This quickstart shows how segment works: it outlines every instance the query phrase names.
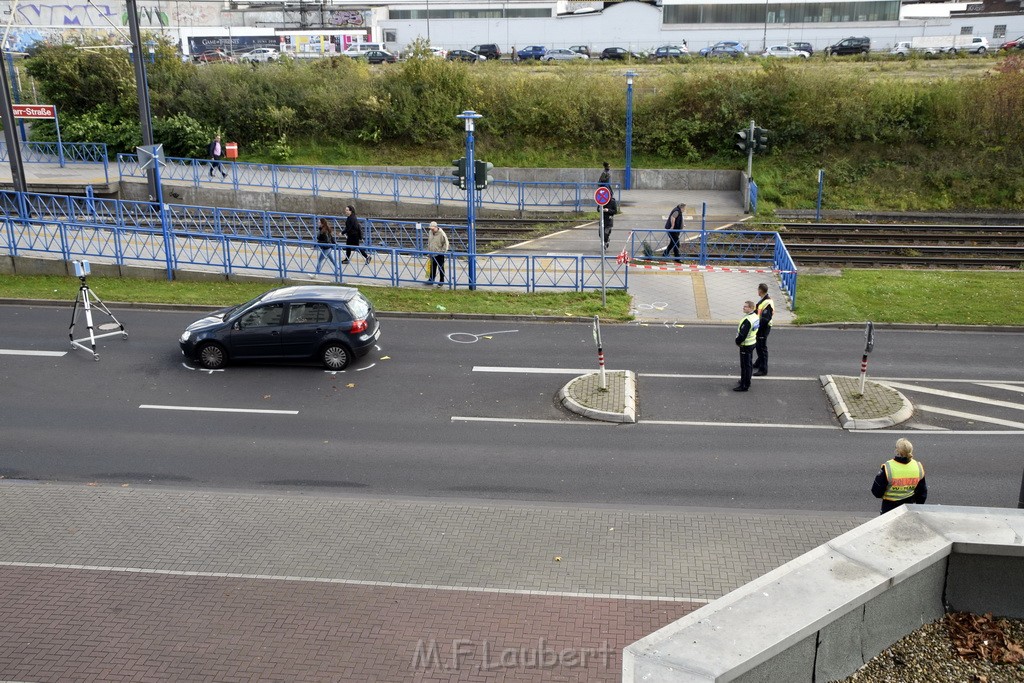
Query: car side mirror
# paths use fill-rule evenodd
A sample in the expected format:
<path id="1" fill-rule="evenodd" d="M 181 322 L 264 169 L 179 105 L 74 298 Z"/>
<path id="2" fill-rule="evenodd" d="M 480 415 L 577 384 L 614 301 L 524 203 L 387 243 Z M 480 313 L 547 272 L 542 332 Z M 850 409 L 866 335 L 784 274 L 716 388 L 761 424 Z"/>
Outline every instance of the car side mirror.
<path id="1" fill-rule="evenodd" d="M 232 329 L 234 330 L 238 330 L 242 329 L 242 327 L 240 321 L 235 321 L 232 325 Z"/>

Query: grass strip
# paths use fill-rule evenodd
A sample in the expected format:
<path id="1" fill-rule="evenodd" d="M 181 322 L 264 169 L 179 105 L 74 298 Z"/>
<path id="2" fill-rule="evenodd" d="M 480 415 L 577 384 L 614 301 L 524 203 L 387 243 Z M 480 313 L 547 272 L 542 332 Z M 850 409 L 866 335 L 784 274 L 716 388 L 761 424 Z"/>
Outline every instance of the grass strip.
<path id="1" fill-rule="evenodd" d="M 520 293 L 516 292 L 452 290 L 432 288 L 358 286 L 359 290 L 381 311 L 396 312 L 495 314 L 512 314 L 534 316 L 600 317 L 610 321 L 631 321 L 629 294 L 619 290 L 607 290 L 607 307 L 602 307 L 600 292 Z M 169 281 L 126 278 L 89 277 L 90 288 L 106 303 L 128 302 L 226 306 L 244 302 L 273 287 L 272 283 L 227 281 L 215 282 Z M 77 295 L 79 283 L 74 277 L 0 275 L 0 298 L 64 300 L 73 301 Z"/>

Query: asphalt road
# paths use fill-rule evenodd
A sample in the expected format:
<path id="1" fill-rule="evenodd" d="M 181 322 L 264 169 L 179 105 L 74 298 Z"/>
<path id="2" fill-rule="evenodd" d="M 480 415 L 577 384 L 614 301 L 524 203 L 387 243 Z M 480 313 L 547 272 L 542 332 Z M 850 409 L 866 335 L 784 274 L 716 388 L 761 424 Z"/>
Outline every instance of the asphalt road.
<path id="1" fill-rule="evenodd" d="M 778 328 L 771 334 L 772 373 L 746 394 L 732 393 L 737 365 L 732 327 L 605 325 L 602 330 L 608 368 L 637 371 L 640 423 L 631 426 L 596 423 L 566 413 L 554 403 L 557 390 L 580 371 L 596 369 L 596 352 L 590 325 L 384 318 L 380 348 L 339 374 L 314 366 L 246 366 L 211 373 L 187 366 L 177 347 L 177 336 L 198 313 L 114 308 L 130 336 L 99 339 L 100 362 L 68 345 L 69 306 L 0 306 L 0 476 L 17 479 L 165 484 L 226 488 L 335 489 L 369 494 L 455 499 L 490 498 L 602 504 L 676 505 L 754 509 L 870 512 L 878 509 L 868 487 L 898 436 L 909 436 L 928 471 L 931 504 L 1015 506 L 1022 479 L 1021 430 L 957 416 L 964 410 L 956 394 L 974 392 L 969 410 L 1009 422 L 1024 421 L 1019 363 L 1023 338 L 1019 334 L 877 330 L 869 376 L 896 378 L 930 392 L 920 395 L 948 412 L 922 413 L 896 431 L 851 433 L 838 429 L 817 379 L 820 374 L 857 374 L 863 345 L 861 330 Z M 60 357 L 10 354 L 11 350 L 68 352 Z M 198 407 L 281 412 L 207 412 Z M 80 319 L 75 337 L 86 334 Z"/>

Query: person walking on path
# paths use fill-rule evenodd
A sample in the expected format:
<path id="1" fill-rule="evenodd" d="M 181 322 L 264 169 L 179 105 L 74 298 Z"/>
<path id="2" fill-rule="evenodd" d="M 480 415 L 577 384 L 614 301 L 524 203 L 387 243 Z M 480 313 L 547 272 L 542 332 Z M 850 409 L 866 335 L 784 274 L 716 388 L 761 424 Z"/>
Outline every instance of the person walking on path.
<path id="1" fill-rule="evenodd" d="M 666 220 L 665 227 L 668 237 L 668 245 L 664 251 L 663 256 L 668 257 L 671 250 L 675 258 L 680 258 L 679 243 L 684 217 L 685 203 L 680 203 L 672 210 Z"/>
<path id="2" fill-rule="evenodd" d="M 316 273 L 319 274 L 324 260 L 328 258 L 336 270 L 338 265 L 334 255 L 334 245 L 336 241 L 333 229 L 326 218 L 320 218 L 317 237 L 318 248 L 320 249 L 316 267 Z"/>
<path id="3" fill-rule="evenodd" d="M 774 309 L 772 300 L 770 297 L 767 283 L 759 283 L 757 290 L 760 298 L 756 305 L 756 310 L 759 317 L 759 324 L 756 335 L 756 357 L 753 364 L 754 370 L 753 376 L 766 376 L 768 368 L 768 352 L 767 339 L 771 330 Z"/>
<path id="4" fill-rule="evenodd" d="M 435 276 L 438 277 L 437 287 L 442 287 L 445 281 L 445 255 L 449 248 L 449 241 L 446 234 L 438 225 L 434 220 L 429 225 L 429 232 L 427 244 L 427 250 L 430 254 L 431 261 L 428 276 L 428 286 L 434 282 Z"/>
<path id="5" fill-rule="evenodd" d="M 758 318 L 754 303 L 748 300 L 743 305 L 744 316 L 739 323 L 737 335 L 735 342 L 739 348 L 740 356 L 740 381 L 732 391 L 743 392 L 748 391 L 751 385 L 753 352 L 756 341 L 756 333 L 758 325 Z"/>
<path id="6" fill-rule="evenodd" d="M 600 176 L 598 181 L 598 185 L 606 188 L 611 189 L 610 167 L 608 162 L 603 162 L 603 170 Z"/>
<path id="7" fill-rule="evenodd" d="M 223 154 L 224 148 L 221 142 L 221 136 L 217 134 L 209 144 L 207 150 L 207 155 L 210 160 L 209 177 L 213 178 L 215 168 L 220 171 L 222 178 L 228 176 L 224 169 L 220 160 Z"/>
<path id="8" fill-rule="evenodd" d="M 363 237 L 362 226 L 356 214 L 354 206 L 348 205 L 344 209 L 346 216 L 345 226 L 341 232 L 345 237 L 345 257 L 342 261 L 343 264 L 348 264 L 354 247 L 359 247 Z M 358 250 L 365 260 L 366 265 L 371 262 L 371 257 L 365 249 L 359 248 Z"/>
<path id="9" fill-rule="evenodd" d="M 618 206 L 614 197 L 611 197 L 608 202 L 601 208 L 603 216 L 603 235 L 604 247 L 606 250 L 609 248 L 610 236 L 613 226 L 613 218 L 618 212 Z"/>
<path id="10" fill-rule="evenodd" d="M 928 493 L 923 464 L 919 461 L 913 459 L 913 445 L 908 439 L 901 438 L 896 441 L 894 458 L 882 464 L 881 468 L 874 480 L 871 490 L 874 497 L 882 499 L 881 515 L 906 503 L 924 504 Z"/>

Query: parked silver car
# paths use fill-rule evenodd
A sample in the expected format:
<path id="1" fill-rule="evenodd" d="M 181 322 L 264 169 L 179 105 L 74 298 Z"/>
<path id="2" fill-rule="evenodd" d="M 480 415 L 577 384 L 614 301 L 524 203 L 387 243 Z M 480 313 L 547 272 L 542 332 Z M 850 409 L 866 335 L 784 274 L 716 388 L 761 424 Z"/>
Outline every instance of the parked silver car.
<path id="1" fill-rule="evenodd" d="M 546 62 L 557 61 L 562 61 L 583 60 L 590 59 L 587 55 L 575 52 L 569 49 L 558 48 L 547 50 L 541 59 Z"/>

